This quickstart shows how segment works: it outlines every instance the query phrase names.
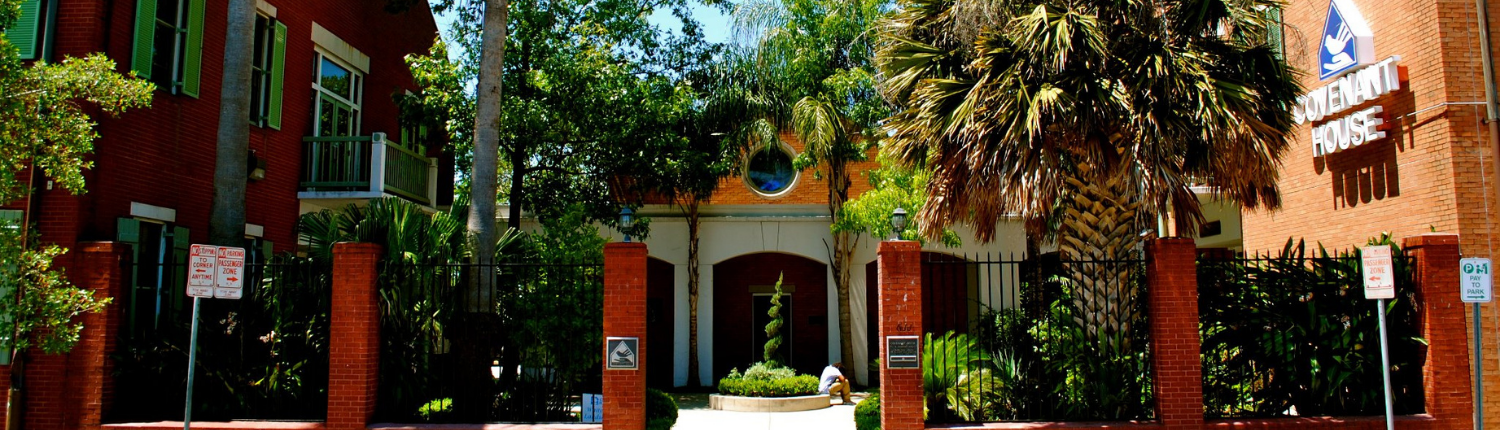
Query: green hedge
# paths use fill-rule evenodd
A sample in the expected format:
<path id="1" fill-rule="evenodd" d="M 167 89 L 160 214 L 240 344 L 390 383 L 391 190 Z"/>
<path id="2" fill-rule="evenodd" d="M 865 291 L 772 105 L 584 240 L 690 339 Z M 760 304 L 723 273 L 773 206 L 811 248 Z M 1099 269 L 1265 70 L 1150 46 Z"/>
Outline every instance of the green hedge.
<path id="1" fill-rule="evenodd" d="M 788 378 L 770 379 L 754 379 L 727 377 L 720 380 L 718 389 L 720 393 L 728 395 L 752 397 L 790 397 L 816 394 L 818 390 L 818 379 L 810 375 L 799 375 Z"/>
<path id="2" fill-rule="evenodd" d="M 857 404 L 854 411 L 854 419 L 857 430 L 879 430 L 881 427 L 880 402 L 878 394 L 872 394 Z"/>
<path id="3" fill-rule="evenodd" d="M 646 430 L 666 430 L 671 428 L 675 423 L 678 417 L 678 406 L 671 396 L 659 390 L 647 388 L 646 397 Z"/>

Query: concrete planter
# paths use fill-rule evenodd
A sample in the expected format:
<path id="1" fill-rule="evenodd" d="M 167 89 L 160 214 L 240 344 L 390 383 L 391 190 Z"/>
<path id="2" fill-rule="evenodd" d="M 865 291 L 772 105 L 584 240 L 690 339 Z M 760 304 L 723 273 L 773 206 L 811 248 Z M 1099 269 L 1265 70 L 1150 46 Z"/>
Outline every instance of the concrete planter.
<path id="1" fill-rule="evenodd" d="M 794 397 L 745 397 L 714 394 L 710 396 L 710 408 L 716 410 L 751 412 L 791 412 L 821 409 L 830 407 L 830 396 L 826 394 Z"/>

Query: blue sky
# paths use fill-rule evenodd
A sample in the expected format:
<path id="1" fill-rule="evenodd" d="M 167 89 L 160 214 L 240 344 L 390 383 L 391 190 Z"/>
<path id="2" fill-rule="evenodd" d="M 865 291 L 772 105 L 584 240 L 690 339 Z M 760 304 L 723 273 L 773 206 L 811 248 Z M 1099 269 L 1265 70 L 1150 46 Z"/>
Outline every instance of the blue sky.
<path id="1" fill-rule="evenodd" d="M 717 9 L 699 4 L 695 4 L 692 8 L 694 18 L 699 22 L 707 41 L 717 43 L 726 42 L 731 37 L 732 29 L 731 18 Z M 656 12 L 648 19 L 654 24 L 677 31 L 680 27 L 678 20 L 672 16 L 670 10 L 656 10 Z M 440 31 L 443 35 L 444 39 L 450 42 L 449 31 L 451 24 L 455 17 L 450 14 L 440 14 L 435 17 Z M 457 58 L 460 47 L 450 43 L 450 57 Z"/>

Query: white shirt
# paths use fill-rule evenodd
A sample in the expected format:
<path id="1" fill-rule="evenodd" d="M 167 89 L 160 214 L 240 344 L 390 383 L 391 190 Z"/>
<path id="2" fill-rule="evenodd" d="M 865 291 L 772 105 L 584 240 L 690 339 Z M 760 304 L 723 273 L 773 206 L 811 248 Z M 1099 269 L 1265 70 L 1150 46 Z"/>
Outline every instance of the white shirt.
<path id="1" fill-rule="evenodd" d="M 819 393 L 827 394 L 829 391 L 832 384 L 838 381 L 842 374 L 838 368 L 831 365 L 825 368 L 820 378 Z"/>

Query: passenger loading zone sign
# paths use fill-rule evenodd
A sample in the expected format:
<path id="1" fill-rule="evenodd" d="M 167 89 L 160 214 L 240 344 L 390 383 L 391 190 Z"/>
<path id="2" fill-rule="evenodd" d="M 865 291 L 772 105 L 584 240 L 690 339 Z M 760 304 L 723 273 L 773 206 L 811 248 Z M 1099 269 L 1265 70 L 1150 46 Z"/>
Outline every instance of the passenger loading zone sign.
<path id="1" fill-rule="evenodd" d="M 188 264 L 188 278 L 186 288 L 187 295 L 191 297 L 238 299 L 242 296 L 246 252 L 243 248 L 193 244 L 190 248 Z"/>
<path id="2" fill-rule="evenodd" d="M 1394 275 L 1391 248 L 1385 245 L 1374 245 L 1361 248 L 1365 299 L 1394 299 Z"/>

